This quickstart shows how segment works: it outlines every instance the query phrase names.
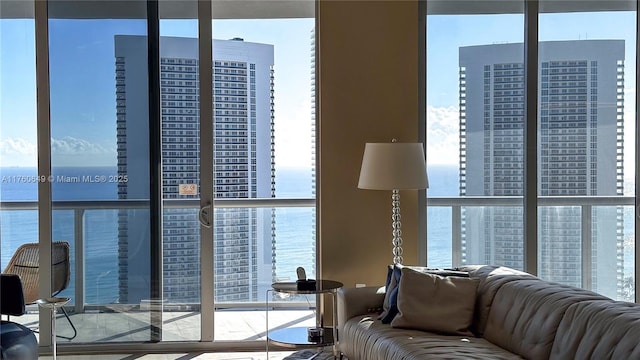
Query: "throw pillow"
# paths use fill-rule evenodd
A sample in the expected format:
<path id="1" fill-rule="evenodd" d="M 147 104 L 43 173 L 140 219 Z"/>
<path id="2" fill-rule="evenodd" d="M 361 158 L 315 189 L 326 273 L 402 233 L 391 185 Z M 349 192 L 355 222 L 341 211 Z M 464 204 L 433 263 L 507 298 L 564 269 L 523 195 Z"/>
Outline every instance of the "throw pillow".
<path id="1" fill-rule="evenodd" d="M 383 303 L 383 312 L 384 312 L 388 311 L 389 305 L 389 300 L 391 288 L 391 283 L 393 276 L 393 265 L 388 265 L 387 270 L 388 268 L 387 275 L 385 285 L 385 297 Z"/>
<path id="2" fill-rule="evenodd" d="M 443 276 L 454 276 L 469 277 L 468 272 L 459 271 L 454 269 L 438 269 L 419 266 L 407 266 L 400 264 L 396 264 L 394 265 L 388 265 L 388 270 L 385 288 L 385 298 L 383 304 L 383 310 L 378 319 L 384 324 L 390 324 L 398 313 L 397 301 L 398 293 L 398 285 L 400 282 L 403 268 L 410 268 L 418 272 L 434 273 Z"/>
<path id="3" fill-rule="evenodd" d="M 397 286 L 400 280 L 401 274 L 402 265 L 397 264 L 395 265 L 389 265 L 389 271 L 388 269 L 386 288 L 385 296 L 383 304 L 383 310 L 378 318 L 381 322 L 385 324 L 389 324 L 393 318 L 397 315 L 398 311 L 397 306 L 397 300 L 398 288 Z"/>
<path id="4" fill-rule="evenodd" d="M 391 322 L 391 327 L 415 329 L 446 334 L 473 335 L 468 329 L 472 322 L 477 288 L 479 279 L 452 276 L 444 277 L 414 270 L 406 267 L 401 269 L 402 274 L 398 286 L 397 306 L 398 314 Z"/>

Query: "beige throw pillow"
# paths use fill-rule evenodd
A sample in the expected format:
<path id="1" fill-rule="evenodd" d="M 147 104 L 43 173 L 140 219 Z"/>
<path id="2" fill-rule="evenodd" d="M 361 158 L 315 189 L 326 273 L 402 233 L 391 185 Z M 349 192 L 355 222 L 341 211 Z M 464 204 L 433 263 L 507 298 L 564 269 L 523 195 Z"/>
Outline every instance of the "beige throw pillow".
<path id="1" fill-rule="evenodd" d="M 472 323 L 477 288 L 479 279 L 449 276 L 445 277 L 420 272 L 404 267 L 402 271 L 402 275 L 399 283 L 398 306 L 399 313 L 391 322 L 391 327 L 415 329 L 446 334 L 473 335 L 468 329 Z"/>

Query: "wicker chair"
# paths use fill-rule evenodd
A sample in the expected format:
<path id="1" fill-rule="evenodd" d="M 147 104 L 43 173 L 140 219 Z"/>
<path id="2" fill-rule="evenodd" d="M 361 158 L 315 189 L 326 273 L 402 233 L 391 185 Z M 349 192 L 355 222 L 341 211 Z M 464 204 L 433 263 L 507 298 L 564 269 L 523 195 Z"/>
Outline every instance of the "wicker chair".
<path id="1" fill-rule="evenodd" d="M 38 295 L 39 279 L 39 243 L 28 243 L 20 246 L 13 255 L 2 274 L 15 274 L 19 276 L 23 286 L 25 303 L 32 304 L 41 296 Z M 57 241 L 52 243 L 52 267 L 51 271 L 52 281 L 52 297 L 54 297 L 62 291 L 66 289 L 70 280 L 70 256 L 69 243 L 65 241 Z M 69 337 L 63 336 L 58 336 L 70 340 L 76 337 L 77 331 L 64 307 L 62 307 L 62 312 L 67 319 L 73 330 L 73 336 Z"/>

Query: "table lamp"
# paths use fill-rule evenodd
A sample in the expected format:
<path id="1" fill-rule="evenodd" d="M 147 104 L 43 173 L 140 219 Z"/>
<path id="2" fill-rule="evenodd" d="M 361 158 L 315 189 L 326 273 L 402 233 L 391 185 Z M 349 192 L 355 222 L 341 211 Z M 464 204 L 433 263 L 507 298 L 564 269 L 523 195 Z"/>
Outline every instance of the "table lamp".
<path id="1" fill-rule="evenodd" d="M 394 139 L 389 143 L 366 143 L 359 177 L 358 188 L 376 190 L 392 190 L 392 230 L 393 260 L 394 264 L 402 264 L 403 256 L 399 190 L 415 190 L 428 188 L 428 182 L 424 150 L 422 143 L 399 143 Z"/>

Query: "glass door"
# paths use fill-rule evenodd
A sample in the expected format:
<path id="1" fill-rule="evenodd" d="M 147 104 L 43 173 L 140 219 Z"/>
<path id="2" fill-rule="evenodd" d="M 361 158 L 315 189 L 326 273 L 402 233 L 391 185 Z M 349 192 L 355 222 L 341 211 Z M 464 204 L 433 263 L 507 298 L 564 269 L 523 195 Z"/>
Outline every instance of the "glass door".
<path id="1" fill-rule="evenodd" d="M 2 101 L 1 168 L 3 179 L 36 177 L 37 157 L 50 169 L 51 200 L 40 200 L 51 207 L 51 235 L 40 243 L 62 242 L 69 245 L 70 276 L 67 286 L 57 295 L 72 298 L 66 307 L 70 320 L 60 317 L 57 322 L 61 350 L 93 349 L 107 343 L 116 348 L 124 343 L 138 343 L 140 351 L 159 342 L 171 342 L 174 349 L 190 344 L 243 342 L 243 347 L 263 348 L 263 326 L 266 291 L 274 281 L 294 279 L 296 266 L 305 266 L 310 277 L 315 275 L 314 124 L 313 88 L 315 39 L 312 1 L 290 6 L 267 2 L 250 11 L 234 2 L 161 1 L 99 2 L 74 1 L 68 2 L 38 2 L 44 45 L 35 49 L 37 41 L 13 42 L 13 38 L 36 38 L 34 20 L 1 20 L 3 53 L 20 54 L 20 61 L 2 60 Z M 28 232 L 29 224 L 38 229 L 37 184 L 26 184 L 24 189 L 5 182 L 1 183 L 2 265 L 22 242 L 38 242 L 38 231 Z M 314 323 L 315 299 L 279 298 L 275 302 L 282 310 L 281 323 Z M 35 113 L 29 126 L 28 103 L 39 105 L 47 146 L 36 152 Z M 44 60 L 37 85 L 47 101 L 37 99 L 28 86 L 30 62 L 35 85 L 35 52 Z M 47 334 L 47 325 L 41 323 L 42 336 Z M 72 339 L 72 323 L 79 331 Z M 38 317 L 36 306 L 30 321 Z M 40 229 L 49 229 L 41 220 Z M 54 276 L 49 269 L 43 275 Z"/>
<path id="2" fill-rule="evenodd" d="M 150 189 L 150 160 L 149 70 L 147 38 L 147 12 L 143 2 L 132 2 L 117 8 L 117 16 L 108 16 L 116 8 L 110 8 L 109 3 L 91 4 L 80 2 L 50 2 L 48 7 L 51 120 L 52 213 L 53 233 L 52 240 L 68 242 L 71 250 L 71 283 L 60 295 L 70 297 L 72 306 L 71 318 L 82 330 L 89 326 L 98 331 L 80 331 L 72 341 L 77 343 L 100 342 L 153 341 L 152 311 L 153 307 L 151 252 L 155 240 L 150 234 L 151 202 L 153 193 Z M 60 319 L 56 330 L 61 334 L 66 333 L 70 323 Z"/>
<path id="3" fill-rule="evenodd" d="M 16 257 L 19 248 L 28 244 L 38 244 L 39 235 L 38 222 L 39 217 L 38 192 L 39 184 L 47 180 L 38 176 L 38 147 L 36 91 L 36 58 L 35 23 L 33 11 L 21 11 L 34 8 L 34 1 L 25 1 L 18 6 L 12 7 L 4 2 L 0 2 L 0 256 L 0 270 L 5 272 L 12 258 Z M 27 324 L 38 321 L 37 308 L 30 305 L 29 309 L 34 308 L 36 312 L 18 317 L 11 316 L 11 321 Z M 38 284 L 28 284 L 37 290 Z"/>
<path id="4" fill-rule="evenodd" d="M 228 7 L 224 1 L 213 1 L 213 48 L 214 190 L 215 194 L 214 257 L 215 318 L 214 322 L 215 340 L 227 341 L 261 341 L 265 339 L 264 307 L 268 290 L 275 281 L 295 281 L 297 266 L 305 267 L 309 278 L 315 278 L 316 270 L 314 167 L 313 157 L 315 153 L 314 102 L 315 39 L 313 6 L 311 2 L 289 3 L 287 7 L 274 2 L 264 2 L 259 11 Z M 315 322 L 315 296 L 277 296 L 268 298 L 270 306 L 276 307 L 269 317 L 271 326 L 313 326 Z"/>
<path id="5" fill-rule="evenodd" d="M 211 108 L 211 29 L 200 29 L 199 24 L 209 25 L 210 10 L 202 10 L 202 6 L 209 9 L 211 4 L 186 1 L 177 6 L 175 2 L 159 2 L 160 21 L 159 26 L 159 76 L 162 167 L 162 290 L 163 294 L 162 315 L 162 341 L 213 341 L 212 332 L 202 319 L 212 316 L 213 300 L 212 291 L 213 283 L 210 269 L 201 265 L 213 262 L 212 248 L 213 236 L 212 178 L 213 174 Z"/>

